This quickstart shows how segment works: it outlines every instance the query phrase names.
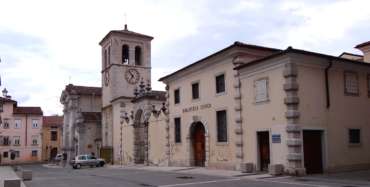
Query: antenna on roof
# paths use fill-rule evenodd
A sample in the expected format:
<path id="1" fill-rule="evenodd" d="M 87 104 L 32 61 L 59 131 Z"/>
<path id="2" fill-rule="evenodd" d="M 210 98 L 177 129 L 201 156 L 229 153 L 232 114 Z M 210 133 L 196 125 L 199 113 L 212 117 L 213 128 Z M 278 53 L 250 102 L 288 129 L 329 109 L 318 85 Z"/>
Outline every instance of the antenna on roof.
<path id="1" fill-rule="evenodd" d="M 124 26 L 124 30 L 128 30 L 127 23 L 127 15 L 128 14 L 124 13 L 124 22 L 125 22 Z"/>

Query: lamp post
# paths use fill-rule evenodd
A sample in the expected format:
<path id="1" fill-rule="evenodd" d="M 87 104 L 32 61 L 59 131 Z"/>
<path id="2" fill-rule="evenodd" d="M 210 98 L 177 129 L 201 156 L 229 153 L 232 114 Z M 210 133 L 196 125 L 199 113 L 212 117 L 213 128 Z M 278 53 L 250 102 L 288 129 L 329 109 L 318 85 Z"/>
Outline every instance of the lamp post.
<path id="1" fill-rule="evenodd" d="M 123 164 L 123 124 L 125 119 L 125 115 L 124 114 L 128 115 L 126 114 L 128 113 L 126 113 L 122 110 L 119 112 L 121 113 L 120 116 L 120 165 L 122 168 Z"/>

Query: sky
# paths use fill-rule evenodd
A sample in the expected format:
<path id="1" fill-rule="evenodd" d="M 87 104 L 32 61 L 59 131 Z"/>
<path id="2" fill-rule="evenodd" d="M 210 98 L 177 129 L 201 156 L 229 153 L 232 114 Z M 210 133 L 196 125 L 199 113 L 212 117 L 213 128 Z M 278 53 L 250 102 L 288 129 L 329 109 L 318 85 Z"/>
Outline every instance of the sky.
<path id="1" fill-rule="evenodd" d="M 63 108 L 59 100 L 62 91 L 67 84 L 91 86 L 101 86 L 101 50 L 98 42 L 111 30 L 123 29 L 126 22 L 129 30 L 153 36 L 152 45 L 152 88 L 158 90 L 164 90 L 164 85 L 157 81 L 159 78 L 224 48 L 236 41 L 257 45 L 284 49 L 290 46 L 294 48 L 303 49 L 333 55 L 340 55 L 343 51 L 361 54 L 361 52 L 353 48 L 357 44 L 370 40 L 370 0 L 227 0 L 82 0 L 0 0 L 0 73 L 2 81 L 1 89 L 6 87 L 13 99 L 17 100 L 20 106 L 41 106 L 45 115 L 62 114 Z"/>

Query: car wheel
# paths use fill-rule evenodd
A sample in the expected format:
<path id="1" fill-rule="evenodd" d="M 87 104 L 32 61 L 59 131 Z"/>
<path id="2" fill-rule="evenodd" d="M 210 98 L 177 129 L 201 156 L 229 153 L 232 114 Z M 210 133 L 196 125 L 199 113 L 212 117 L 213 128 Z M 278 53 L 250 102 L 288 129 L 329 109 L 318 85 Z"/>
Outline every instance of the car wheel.
<path id="1" fill-rule="evenodd" d="M 104 162 L 100 162 L 100 167 L 102 167 L 106 164 Z"/>
<path id="2" fill-rule="evenodd" d="M 75 166 L 71 166 L 74 168 L 72 169 L 77 169 L 77 167 Z"/>
<path id="3" fill-rule="evenodd" d="M 81 164 L 77 164 L 76 167 L 76 169 L 80 169 L 81 168 Z"/>

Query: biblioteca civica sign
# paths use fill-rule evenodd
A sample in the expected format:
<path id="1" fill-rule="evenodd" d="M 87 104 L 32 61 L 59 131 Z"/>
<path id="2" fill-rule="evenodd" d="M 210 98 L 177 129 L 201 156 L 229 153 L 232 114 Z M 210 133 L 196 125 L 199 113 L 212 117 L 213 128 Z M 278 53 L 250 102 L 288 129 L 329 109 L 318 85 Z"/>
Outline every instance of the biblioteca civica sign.
<path id="1" fill-rule="evenodd" d="M 201 104 L 203 105 L 198 105 L 185 108 L 182 110 L 183 113 L 192 112 L 205 109 L 210 108 L 211 108 L 212 105 L 210 104 Z"/>

